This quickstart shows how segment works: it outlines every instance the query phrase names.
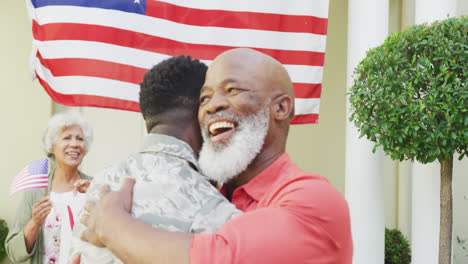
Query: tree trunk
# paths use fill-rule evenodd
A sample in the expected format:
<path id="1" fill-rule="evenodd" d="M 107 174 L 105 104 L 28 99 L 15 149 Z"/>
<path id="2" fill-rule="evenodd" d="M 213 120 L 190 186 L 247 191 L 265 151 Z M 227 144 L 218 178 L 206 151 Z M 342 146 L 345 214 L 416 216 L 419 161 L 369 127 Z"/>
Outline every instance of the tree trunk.
<path id="1" fill-rule="evenodd" d="M 452 237 L 453 215 L 452 183 L 453 156 L 448 160 L 444 159 L 440 159 L 441 171 L 440 198 L 440 223 L 439 246 L 439 264 L 451 264 Z"/>

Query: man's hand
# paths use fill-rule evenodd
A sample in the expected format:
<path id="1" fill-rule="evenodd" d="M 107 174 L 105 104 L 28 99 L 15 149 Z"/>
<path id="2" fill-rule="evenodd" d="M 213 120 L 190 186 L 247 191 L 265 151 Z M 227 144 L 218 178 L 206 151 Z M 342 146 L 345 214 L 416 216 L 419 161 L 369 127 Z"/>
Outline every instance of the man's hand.
<path id="1" fill-rule="evenodd" d="M 70 264 L 80 264 L 80 261 L 81 255 L 76 255 L 67 263 Z"/>
<path id="2" fill-rule="evenodd" d="M 135 182 L 134 178 L 124 178 L 120 191 L 110 192 L 107 185 L 102 186 L 100 190 L 100 202 L 95 203 L 87 201 L 84 206 L 85 212 L 79 221 L 88 228 L 81 234 L 81 239 L 91 243 L 98 247 L 102 247 L 106 246 L 106 238 L 109 233 L 118 231 L 116 230 L 108 230 L 108 224 L 115 217 L 122 214 L 130 214 L 132 205 L 133 189 Z"/>
<path id="3" fill-rule="evenodd" d="M 90 181 L 88 180 L 83 179 L 76 181 L 74 184 L 74 188 L 73 192 L 74 196 L 79 192 L 80 193 L 86 193 L 90 185 Z"/>

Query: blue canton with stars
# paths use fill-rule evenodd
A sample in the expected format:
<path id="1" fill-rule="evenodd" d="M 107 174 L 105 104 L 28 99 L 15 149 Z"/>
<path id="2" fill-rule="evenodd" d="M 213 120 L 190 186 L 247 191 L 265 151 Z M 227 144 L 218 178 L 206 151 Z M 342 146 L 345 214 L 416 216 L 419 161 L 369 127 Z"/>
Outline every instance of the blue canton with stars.
<path id="1" fill-rule="evenodd" d="M 102 0 L 98 1 L 94 0 L 31 0 L 32 4 L 36 8 L 47 6 L 62 5 L 76 6 L 109 9 L 119 10 L 125 12 L 135 13 L 142 14 L 146 14 L 146 0 Z"/>
<path id="2" fill-rule="evenodd" d="M 48 159 L 40 159 L 42 160 L 37 160 L 32 162 L 28 165 L 29 173 L 31 175 L 33 175 L 48 174 Z"/>

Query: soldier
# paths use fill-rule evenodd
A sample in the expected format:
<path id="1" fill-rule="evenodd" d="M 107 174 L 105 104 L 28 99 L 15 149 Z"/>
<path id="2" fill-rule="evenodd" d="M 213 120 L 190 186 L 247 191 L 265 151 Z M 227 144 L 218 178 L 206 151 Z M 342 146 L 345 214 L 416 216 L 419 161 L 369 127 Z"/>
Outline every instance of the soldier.
<path id="1" fill-rule="evenodd" d="M 131 215 L 154 227 L 170 231 L 195 232 L 199 233 L 215 231 L 228 220 L 241 213 L 230 203 L 200 174 L 197 158 L 202 142 L 197 116 L 200 90 L 205 77 L 206 65 L 189 57 L 180 56 L 168 59 L 158 64 L 145 74 L 140 91 L 140 107 L 148 132 L 140 152 L 132 154 L 124 161 L 101 171 L 95 178 L 88 190 L 88 199 L 97 201 L 100 185 L 107 184 L 113 190 L 118 189 L 124 178 L 131 178 L 136 180 Z M 121 261 L 107 249 L 94 246 L 78 239 L 85 226 L 80 224 L 76 226 L 73 234 L 71 256 L 81 253 L 81 263 L 121 263 Z"/>

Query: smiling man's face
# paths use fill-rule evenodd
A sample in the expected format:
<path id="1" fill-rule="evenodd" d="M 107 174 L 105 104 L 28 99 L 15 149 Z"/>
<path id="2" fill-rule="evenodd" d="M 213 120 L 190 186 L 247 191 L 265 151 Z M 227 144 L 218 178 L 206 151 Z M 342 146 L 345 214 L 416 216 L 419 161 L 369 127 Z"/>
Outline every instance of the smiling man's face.
<path id="1" fill-rule="evenodd" d="M 239 119 L 257 113 L 263 105 L 265 100 L 262 93 L 262 88 L 263 82 L 261 75 L 242 65 L 235 59 L 226 58 L 222 60 L 214 62 L 207 72 L 206 79 L 200 95 L 199 121 L 202 127 L 206 128 L 209 132 L 210 140 L 213 144 L 226 144 L 234 134 L 238 126 Z M 226 117 L 220 117 L 218 113 L 225 113 Z"/>
<path id="2" fill-rule="evenodd" d="M 261 70 L 253 64 L 247 64 L 240 57 L 227 56 L 213 62 L 207 73 L 205 83 L 201 91 L 200 97 L 199 120 L 204 141 L 200 155 L 200 165 L 203 171 L 209 178 L 219 181 L 227 181 L 246 169 L 247 167 L 261 150 L 269 127 L 269 101 L 266 95 L 264 85 L 268 83 Z"/>

